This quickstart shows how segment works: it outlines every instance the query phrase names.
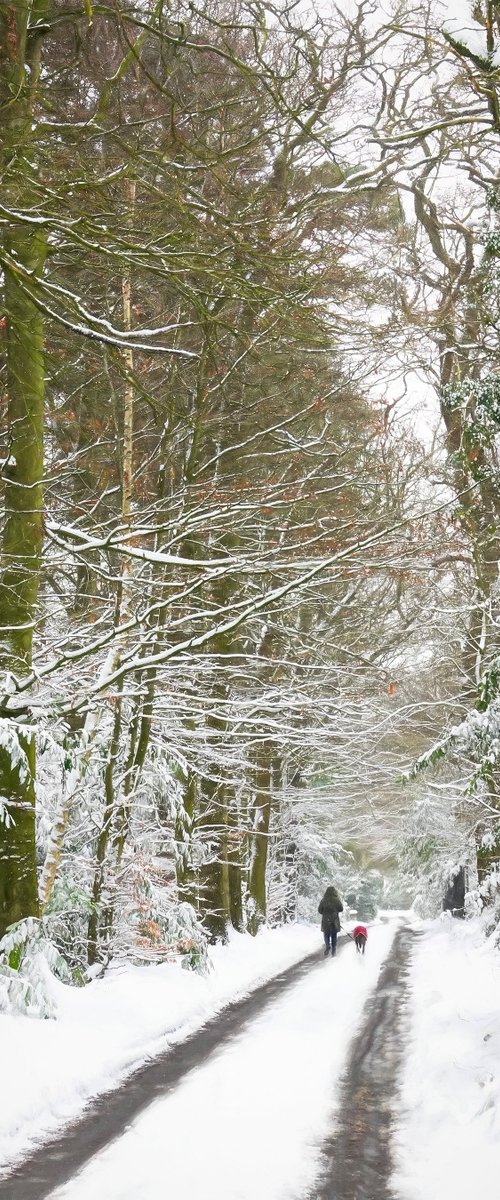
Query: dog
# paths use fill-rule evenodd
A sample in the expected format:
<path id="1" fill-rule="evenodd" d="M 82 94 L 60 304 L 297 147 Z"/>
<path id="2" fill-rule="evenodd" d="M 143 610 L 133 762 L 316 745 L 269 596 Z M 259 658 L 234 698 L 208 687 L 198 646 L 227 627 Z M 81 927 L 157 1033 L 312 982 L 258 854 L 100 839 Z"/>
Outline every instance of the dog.
<path id="1" fill-rule="evenodd" d="M 353 931 L 353 936 L 356 946 L 357 953 L 364 955 L 367 938 L 368 936 L 366 928 L 364 925 L 358 924 Z"/>

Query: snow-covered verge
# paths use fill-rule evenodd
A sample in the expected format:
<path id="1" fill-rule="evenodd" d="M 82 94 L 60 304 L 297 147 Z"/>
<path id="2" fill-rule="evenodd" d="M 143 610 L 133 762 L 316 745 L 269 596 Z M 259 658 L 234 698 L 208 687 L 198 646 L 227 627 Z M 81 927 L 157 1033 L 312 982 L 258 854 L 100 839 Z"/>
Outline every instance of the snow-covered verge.
<path id="1" fill-rule="evenodd" d="M 392 1189 L 399 1200 L 465 1200 L 490 1193 L 500 1162 L 500 951 L 494 947 L 494 937 L 486 938 L 481 919 L 463 923 L 444 916 L 435 922 L 425 924 L 415 956 L 411 985 L 410 1015 L 412 1027 L 402 1086 L 402 1107 L 395 1142 L 395 1172 Z"/>
<path id="2" fill-rule="evenodd" d="M 114 1143 L 93 1158 L 80 1174 L 53 1193 L 53 1200 L 139 1200 L 155 1200 L 164 1194 L 179 1200 L 258 1200 L 296 1200 L 309 1194 L 323 1170 L 322 1146 L 334 1128 L 339 1101 L 339 1084 L 353 1036 L 361 1024 L 365 1001 L 377 984 L 380 968 L 389 951 L 398 921 L 370 927 L 367 954 L 361 959 L 350 942 L 336 958 L 323 961 L 246 1027 L 243 1035 L 231 1041 L 200 1068 L 190 1072 L 173 1092 L 151 1104 Z"/>
<path id="3" fill-rule="evenodd" d="M 227 1004 L 323 945 L 318 927 L 297 924 L 274 930 L 263 930 L 254 938 L 232 932 L 228 946 L 217 946 L 210 951 L 211 970 L 206 977 L 182 969 L 178 964 L 110 969 L 103 977 L 82 988 L 68 987 L 49 975 L 49 983 L 58 1019 L 42 1021 L 21 1016 L 0 1015 L 0 1057 L 3 1078 L 9 1083 L 0 1090 L 0 1168 L 29 1152 L 33 1145 L 81 1113 L 90 1098 L 111 1088 L 148 1057 L 184 1038 Z"/>

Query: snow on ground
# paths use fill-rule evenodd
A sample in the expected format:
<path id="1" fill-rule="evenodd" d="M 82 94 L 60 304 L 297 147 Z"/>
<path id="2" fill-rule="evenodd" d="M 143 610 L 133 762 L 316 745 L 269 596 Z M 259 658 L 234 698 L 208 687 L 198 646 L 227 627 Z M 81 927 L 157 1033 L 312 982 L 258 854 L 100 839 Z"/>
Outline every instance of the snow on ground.
<path id="1" fill-rule="evenodd" d="M 207 1200 L 296 1200 L 321 1172 L 321 1145 L 334 1120 L 335 1089 L 368 994 L 375 986 L 381 965 L 389 950 L 398 923 L 370 927 L 367 954 L 361 959 L 350 942 L 335 959 L 326 959 L 242 1031 L 242 1035 L 208 1060 L 205 1066 L 190 1073 L 170 1096 L 154 1102 L 119 1139 L 91 1161 L 70 1183 L 52 1193 L 52 1200 L 90 1200 L 105 1196 L 107 1200 L 155 1200 L 165 1192 L 180 1200 L 201 1196 Z"/>
<path id="2" fill-rule="evenodd" d="M 393 1185 L 398 1200 L 469 1200 L 473 1196 L 494 1195 L 500 1160 L 500 955 L 490 939 L 486 941 L 480 920 L 465 923 L 445 917 L 425 927 L 416 951 L 411 984 L 411 1034 L 402 1087 L 403 1109 L 396 1138 L 396 1168 Z"/>
<path id="3" fill-rule="evenodd" d="M 322 945 L 321 933 L 315 926 L 293 925 L 275 930 L 263 930 L 254 938 L 232 932 L 229 944 L 211 949 L 212 970 L 207 978 L 182 969 L 178 964 L 110 969 L 104 977 L 83 988 L 74 988 L 50 979 L 57 1008 L 57 1021 L 0 1015 L 0 1059 L 4 1078 L 9 1080 L 9 1086 L 0 1090 L 0 1168 L 27 1154 L 34 1142 L 54 1132 L 81 1112 L 90 1098 L 114 1086 L 149 1056 L 158 1053 L 205 1023 L 214 1013 Z"/>

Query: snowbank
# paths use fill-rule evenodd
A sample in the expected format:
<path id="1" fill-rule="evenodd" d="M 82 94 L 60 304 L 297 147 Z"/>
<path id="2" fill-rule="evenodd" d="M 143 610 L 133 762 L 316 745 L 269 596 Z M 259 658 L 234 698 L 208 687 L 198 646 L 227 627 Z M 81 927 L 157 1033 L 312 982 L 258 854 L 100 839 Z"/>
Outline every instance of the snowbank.
<path id="1" fill-rule="evenodd" d="M 115 968 L 82 990 L 51 980 L 58 1019 L 41 1021 L 28 1018 L 0 1015 L 0 1058 L 5 1085 L 0 1091 L 0 1167 L 28 1153 L 33 1144 L 60 1128 L 64 1123 L 80 1114 L 90 1098 L 116 1085 L 123 1077 L 151 1055 L 186 1037 L 225 1005 L 323 945 L 317 926 L 294 925 L 275 930 L 263 930 L 254 938 L 232 932 L 228 946 L 215 946 L 210 955 L 213 970 L 206 978 L 184 970 L 178 965 Z"/>
<path id="2" fill-rule="evenodd" d="M 465 924 L 446 917 L 426 925 L 416 952 L 412 976 L 410 1010 L 412 1029 L 402 1088 L 403 1108 L 396 1137 L 394 1193 L 401 1200 L 469 1200 L 473 1196 L 490 1194 L 500 1161 L 500 955 L 491 940 L 486 941 L 480 920 Z"/>

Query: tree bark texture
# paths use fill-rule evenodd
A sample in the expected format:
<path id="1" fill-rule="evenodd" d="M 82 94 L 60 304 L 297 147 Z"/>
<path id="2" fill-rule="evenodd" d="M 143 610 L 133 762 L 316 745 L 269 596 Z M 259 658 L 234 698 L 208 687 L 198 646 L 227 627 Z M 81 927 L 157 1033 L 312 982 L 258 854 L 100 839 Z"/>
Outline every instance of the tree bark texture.
<path id="1" fill-rule="evenodd" d="M 46 252 L 46 236 L 37 224 L 24 223 L 23 213 L 29 206 L 33 167 L 31 122 L 33 97 L 38 75 L 40 32 L 29 33 L 29 20 L 39 26 L 44 10 L 22 2 L 4 3 L 0 3 L 0 82 L 1 160 L 4 202 L 15 213 L 3 238 L 5 318 L 3 335 L 6 365 L 8 420 L 8 454 L 5 469 L 5 517 L 2 547 L 2 573 L 0 583 L 0 665 L 6 674 L 23 675 L 30 667 L 38 595 L 43 534 L 44 383 L 44 321 L 25 280 L 28 271 L 35 282 L 43 269 Z M 0 755 L 0 791 L 9 818 L 0 824 L 0 936 L 9 925 L 28 915 L 39 914 L 35 846 L 35 745 L 31 733 L 20 732 L 17 739 L 24 758 L 16 765 L 16 755 L 3 746 Z"/>
<path id="2" fill-rule="evenodd" d="M 272 748 L 270 742 L 264 741 L 259 749 L 256 773 L 256 786 L 254 806 L 254 840 L 248 886 L 251 912 L 249 923 L 249 932 L 256 934 L 260 926 L 265 920 L 267 907 L 266 876 L 271 808 Z"/>

